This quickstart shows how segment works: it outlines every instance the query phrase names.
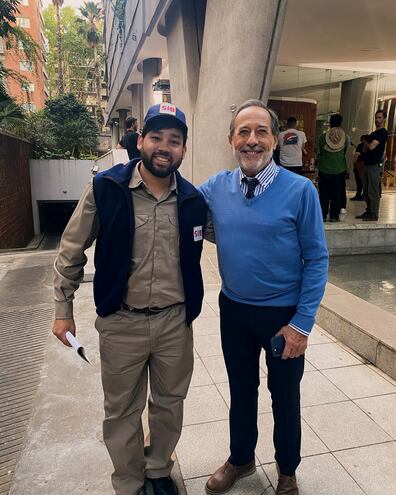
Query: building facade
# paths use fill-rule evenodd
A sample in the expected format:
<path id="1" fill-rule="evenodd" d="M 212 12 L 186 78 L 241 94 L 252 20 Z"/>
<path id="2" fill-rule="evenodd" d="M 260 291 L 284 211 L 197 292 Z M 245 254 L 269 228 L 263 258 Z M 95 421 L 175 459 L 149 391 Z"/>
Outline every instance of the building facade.
<path id="1" fill-rule="evenodd" d="M 18 6 L 19 12 L 16 17 L 17 25 L 24 29 L 33 39 L 37 43 L 38 47 L 39 61 L 38 59 L 36 68 L 26 56 L 22 50 L 18 52 L 6 50 L 5 42 L 0 39 L 0 56 L 6 68 L 10 69 L 18 73 L 26 79 L 26 83 L 21 86 L 18 82 L 10 78 L 6 81 L 7 91 L 26 111 L 35 111 L 43 108 L 48 94 L 46 85 L 48 78 L 45 67 L 46 58 L 46 41 L 44 35 L 44 22 L 42 14 L 42 4 L 41 0 L 22 0 Z"/>
<path id="2" fill-rule="evenodd" d="M 354 144 L 358 144 L 360 135 L 373 131 L 375 109 L 384 108 L 389 112 L 387 125 L 390 135 L 387 152 L 387 167 L 396 171 L 395 118 L 396 74 L 396 31 L 393 24 L 396 17 L 396 3 L 392 0 L 370 2 L 334 0 L 331 4 L 309 0 L 248 0 L 241 2 L 230 0 L 133 0 L 118 3 L 125 5 L 125 12 L 114 11 L 111 0 L 105 0 L 105 35 L 106 63 L 109 97 L 105 119 L 112 128 L 113 146 L 124 131 L 123 123 L 126 116 L 131 113 L 141 121 L 145 111 L 154 102 L 169 99 L 185 111 L 190 129 L 187 158 L 183 164 L 183 173 L 198 184 L 211 174 L 234 165 L 227 141 L 229 121 L 237 106 L 248 98 L 259 98 L 277 111 L 283 127 L 291 114 L 298 119 L 298 127 L 306 131 L 308 138 L 307 166 L 315 156 L 318 137 L 327 127 L 330 114 L 340 111 L 344 117 L 344 127 Z M 164 81 L 170 81 L 166 91 L 162 91 Z"/>

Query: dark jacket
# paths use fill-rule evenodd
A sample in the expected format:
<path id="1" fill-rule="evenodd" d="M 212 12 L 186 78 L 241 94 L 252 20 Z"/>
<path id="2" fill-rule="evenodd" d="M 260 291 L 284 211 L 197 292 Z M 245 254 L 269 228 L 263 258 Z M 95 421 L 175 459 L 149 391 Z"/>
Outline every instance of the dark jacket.
<path id="1" fill-rule="evenodd" d="M 128 278 L 134 237 L 135 223 L 133 202 L 129 185 L 133 170 L 140 159 L 135 159 L 125 165 L 120 164 L 113 167 L 96 175 L 93 182 L 93 187 L 100 227 L 96 243 L 95 258 L 94 296 L 97 309 L 97 314 L 103 317 L 112 314 L 120 308 Z M 203 240 L 194 241 L 194 228 L 200 226 L 205 227 L 207 215 L 207 208 L 202 195 L 176 171 L 178 213 L 180 241 L 180 264 L 185 293 L 186 321 L 188 325 L 199 315 L 202 306 L 203 292 L 203 283 L 200 265 L 200 260 L 203 244 Z"/>

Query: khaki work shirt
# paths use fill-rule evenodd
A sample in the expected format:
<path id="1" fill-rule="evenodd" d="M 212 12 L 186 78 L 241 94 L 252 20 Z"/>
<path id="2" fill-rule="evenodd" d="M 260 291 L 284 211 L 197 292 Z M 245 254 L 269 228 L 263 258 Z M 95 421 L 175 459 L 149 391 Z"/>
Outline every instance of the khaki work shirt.
<path id="1" fill-rule="evenodd" d="M 138 164 L 134 171 L 129 185 L 133 201 L 135 217 L 135 230 L 129 276 L 123 300 L 129 307 L 142 308 L 150 307 L 159 308 L 184 302 L 184 293 L 179 254 L 179 235 L 176 180 L 175 175 L 172 176 L 170 189 L 158 200 L 148 190 L 140 174 Z M 55 318 L 60 319 L 73 318 L 73 303 L 74 295 L 83 277 L 83 268 L 87 260 L 84 251 L 91 246 L 99 231 L 99 224 L 93 190 L 92 181 L 86 188 L 62 237 L 59 252 L 54 266 Z"/>

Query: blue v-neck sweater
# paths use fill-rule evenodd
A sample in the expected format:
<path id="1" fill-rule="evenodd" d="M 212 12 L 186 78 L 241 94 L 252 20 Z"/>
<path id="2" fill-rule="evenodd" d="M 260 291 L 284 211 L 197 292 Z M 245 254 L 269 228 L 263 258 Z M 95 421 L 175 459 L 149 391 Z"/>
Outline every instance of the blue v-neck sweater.
<path id="1" fill-rule="evenodd" d="M 232 171 L 224 171 L 212 177 L 200 187 L 211 212 L 215 233 L 220 272 L 222 280 L 222 290 L 226 296 L 235 301 L 252 305 L 281 307 L 297 305 L 296 312 L 290 323 L 293 328 L 308 336 L 314 324 L 315 316 L 324 292 L 328 268 L 328 254 L 324 232 L 322 215 L 317 192 L 310 180 L 281 168 L 273 182 L 263 193 L 249 200 L 243 195 L 240 185 L 239 168 Z"/>

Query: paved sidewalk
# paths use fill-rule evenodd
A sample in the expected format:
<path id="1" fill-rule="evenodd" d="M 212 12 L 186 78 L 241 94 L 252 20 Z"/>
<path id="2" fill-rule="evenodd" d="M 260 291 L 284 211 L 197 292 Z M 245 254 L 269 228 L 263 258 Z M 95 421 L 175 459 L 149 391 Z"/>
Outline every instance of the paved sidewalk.
<path id="1" fill-rule="evenodd" d="M 356 494 L 379 495 L 396 493 L 395 461 L 396 457 L 396 383 L 317 327 L 310 339 L 302 388 L 303 444 L 303 458 L 298 474 L 301 495 L 352 495 Z M 79 338 L 86 347 L 92 366 L 86 365 L 72 351 L 61 346 L 48 331 L 46 350 L 33 412 L 26 436 L 24 449 L 18 463 L 11 491 L 11 495 L 47 495 L 76 494 L 111 495 L 110 475 L 112 467 L 101 437 L 102 401 L 97 336 L 93 326 L 95 316 L 92 300 L 92 283 L 83 283 L 78 293 L 75 307 Z M 203 312 L 194 325 L 195 351 L 195 369 L 189 394 L 185 406 L 184 429 L 176 452 L 180 468 L 174 470 L 177 478 L 182 474 L 188 495 L 203 494 L 206 479 L 228 456 L 228 408 L 229 400 L 227 378 L 221 353 L 217 299 L 220 284 L 214 246 L 206 244 L 203 265 L 206 290 Z M 265 384 L 266 370 L 262 360 L 262 383 L 260 387 L 259 440 L 257 450 L 257 473 L 239 482 L 229 494 L 250 495 L 273 494 L 276 483 L 273 459 L 271 406 Z M 0 258 L 0 278 L 13 265 L 12 258 Z M 85 273 L 92 273 L 91 260 Z"/>
<path id="2" fill-rule="evenodd" d="M 309 346 L 306 355 L 306 369 L 302 384 L 302 412 L 303 424 L 302 453 L 303 459 L 298 472 L 300 495 L 380 495 L 396 493 L 396 382 L 366 362 L 349 349 L 316 326 L 309 340 Z M 192 383 L 185 407 L 184 429 L 176 451 L 188 495 L 202 494 L 207 477 L 226 460 L 228 453 L 228 425 L 229 395 L 227 377 L 221 351 L 217 300 L 219 287 L 215 249 L 209 244 L 206 248 L 203 263 L 206 289 L 204 311 L 194 326 L 194 333 L 196 357 Z M 246 495 L 273 494 L 276 486 L 276 472 L 273 460 L 271 402 L 266 386 L 266 366 L 263 358 L 259 405 L 259 439 L 256 453 L 257 473 L 237 483 L 229 495 Z"/>

